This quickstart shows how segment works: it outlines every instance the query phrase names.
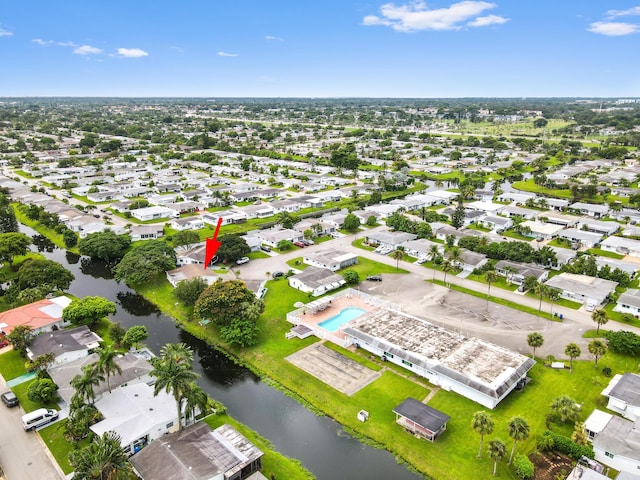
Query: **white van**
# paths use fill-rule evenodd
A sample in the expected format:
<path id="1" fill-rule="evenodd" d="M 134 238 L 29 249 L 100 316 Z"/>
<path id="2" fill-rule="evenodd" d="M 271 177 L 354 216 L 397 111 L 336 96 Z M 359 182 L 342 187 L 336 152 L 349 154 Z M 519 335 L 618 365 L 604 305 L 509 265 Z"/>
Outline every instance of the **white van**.
<path id="1" fill-rule="evenodd" d="M 54 409 L 48 409 L 42 408 L 26 414 L 22 416 L 22 420 L 25 431 L 29 431 L 40 426 L 45 425 L 57 419 L 59 415 L 58 411 Z"/>

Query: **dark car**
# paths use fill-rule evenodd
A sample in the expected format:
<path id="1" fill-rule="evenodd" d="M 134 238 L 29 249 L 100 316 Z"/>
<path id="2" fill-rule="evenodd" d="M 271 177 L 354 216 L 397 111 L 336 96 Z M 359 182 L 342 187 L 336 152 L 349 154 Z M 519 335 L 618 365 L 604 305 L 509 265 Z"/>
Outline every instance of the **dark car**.
<path id="1" fill-rule="evenodd" d="M 382 279 L 381 275 L 371 275 L 366 277 L 366 280 L 372 281 L 376 281 L 378 282 L 382 281 Z"/>
<path id="2" fill-rule="evenodd" d="M 9 341 L 8 340 L 3 338 L 4 339 L 0 339 L 0 348 L 3 348 L 8 346 L 9 345 Z"/>
<path id="3" fill-rule="evenodd" d="M 270 252 L 272 251 L 271 247 L 266 245 L 263 245 L 260 247 L 262 251 L 266 252 Z"/>
<path id="4" fill-rule="evenodd" d="M 8 407 L 12 407 L 17 406 L 19 402 L 18 399 L 14 393 L 10 391 L 3 393 L 0 397 L 3 403 Z"/>
<path id="5" fill-rule="evenodd" d="M 284 272 L 278 271 L 272 273 L 272 278 L 277 278 L 282 277 L 284 276 Z"/>

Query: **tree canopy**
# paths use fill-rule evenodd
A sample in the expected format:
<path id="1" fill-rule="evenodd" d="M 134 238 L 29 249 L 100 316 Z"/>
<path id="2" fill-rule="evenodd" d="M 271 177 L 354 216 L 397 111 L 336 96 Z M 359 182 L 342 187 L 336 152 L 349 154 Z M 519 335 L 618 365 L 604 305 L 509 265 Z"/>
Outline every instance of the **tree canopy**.
<path id="1" fill-rule="evenodd" d="M 0 261 L 8 262 L 11 267 L 14 257 L 27 254 L 29 246 L 32 242 L 30 237 L 22 233 L 14 232 L 7 233 L 0 233 Z"/>
<path id="2" fill-rule="evenodd" d="M 361 223 L 358 217 L 351 213 L 349 213 L 345 218 L 343 224 L 343 228 L 348 231 L 350 232 L 354 232 L 358 230 L 360 226 Z"/>
<path id="3" fill-rule="evenodd" d="M 138 284 L 147 282 L 151 280 L 159 274 L 176 268 L 176 256 L 174 250 L 163 241 L 153 240 L 144 243 L 126 254 L 114 269 L 114 278 L 118 281 L 124 281 L 128 284 L 131 283 Z"/>
<path id="4" fill-rule="evenodd" d="M 226 262 L 234 262 L 247 255 L 251 251 L 244 238 L 238 235 L 231 234 L 222 236 L 219 238 L 220 244 L 217 254 L 219 258 Z"/>
<path id="5" fill-rule="evenodd" d="M 125 254 L 131 243 L 131 238 L 127 235 L 118 235 L 109 229 L 102 232 L 93 233 L 80 240 L 78 247 L 81 254 L 94 258 L 109 262 L 121 259 Z"/>
<path id="6" fill-rule="evenodd" d="M 30 288 L 38 288 L 49 293 L 58 290 L 67 290 L 74 279 L 74 275 L 60 264 L 54 261 L 41 258 L 30 258 L 21 263 L 15 282 L 20 290 L 24 290 Z"/>
<path id="7" fill-rule="evenodd" d="M 101 319 L 111 314 L 112 315 L 116 313 L 116 307 L 114 303 L 102 297 L 96 296 L 89 296 L 81 299 L 75 299 L 62 311 L 62 319 L 76 325 L 83 325 L 92 326 Z"/>

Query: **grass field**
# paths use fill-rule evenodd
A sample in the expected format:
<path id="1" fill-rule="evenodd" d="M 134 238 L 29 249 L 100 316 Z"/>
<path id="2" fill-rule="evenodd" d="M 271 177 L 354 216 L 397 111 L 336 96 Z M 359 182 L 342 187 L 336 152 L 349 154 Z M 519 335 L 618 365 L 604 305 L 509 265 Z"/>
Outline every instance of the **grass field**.
<path id="1" fill-rule="evenodd" d="M 56 460 L 61 469 L 67 475 L 73 471 L 73 468 L 69 462 L 69 454 L 76 448 L 82 448 L 90 444 L 92 434 L 75 445 L 64 438 L 65 427 L 68 420 L 64 419 L 48 427 L 39 430 L 38 433 Z"/>
<path id="2" fill-rule="evenodd" d="M 26 373 L 25 364 L 25 359 L 21 357 L 17 351 L 13 350 L 10 350 L 0 355 L 0 373 L 5 380 L 6 381 L 16 378 Z"/>
<path id="3" fill-rule="evenodd" d="M 40 408 L 45 408 L 60 409 L 59 405 L 54 401 L 46 403 L 35 402 L 29 399 L 27 393 L 29 385 L 36 379 L 29 381 L 15 386 L 11 389 L 18 398 L 21 406 L 26 413 L 36 410 Z"/>

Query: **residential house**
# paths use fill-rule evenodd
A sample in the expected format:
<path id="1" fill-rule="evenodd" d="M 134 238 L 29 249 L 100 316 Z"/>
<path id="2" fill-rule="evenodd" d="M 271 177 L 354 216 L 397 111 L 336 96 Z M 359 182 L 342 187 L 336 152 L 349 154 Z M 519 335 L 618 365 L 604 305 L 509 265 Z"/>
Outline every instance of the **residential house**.
<path id="1" fill-rule="evenodd" d="M 177 194 L 166 194 L 160 195 L 156 194 L 154 195 L 148 195 L 146 198 L 148 202 L 152 205 L 159 206 L 165 206 L 171 203 L 175 203 L 179 195 Z"/>
<path id="2" fill-rule="evenodd" d="M 203 203 L 191 201 L 181 201 L 179 202 L 171 203 L 167 203 L 165 206 L 175 211 L 178 215 L 182 214 L 198 212 L 199 211 L 204 210 L 205 206 Z"/>
<path id="3" fill-rule="evenodd" d="M 179 267 L 185 265 L 195 264 L 198 265 L 204 265 L 206 249 L 206 242 L 201 242 L 194 245 L 187 245 L 179 246 L 174 249 L 176 253 L 176 265 Z"/>
<path id="4" fill-rule="evenodd" d="M 563 230 L 563 226 L 548 223 L 544 223 L 537 221 L 532 221 L 528 220 L 521 223 L 521 227 L 527 227 L 530 231 L 530 236 L 540 238 L 544 240 L 550 240 L 558 236 L 559 233 Z"/>
<path id="5" fill-rule="evenodd" d="M 464 229 L 459 230 L 452 227 L 448 225 L 441 227 L 433 231 L 435 234 L 437 239 L 446 242 L 451 235 L 454 239 L 453 245 L 457 245 L 460 238 L 463 238 L 469 236 L 480 236 L 482 233 L 476 230 Z"/>
<path id="6" fill-rule="evenodd" d="M 186 280 L 192 280 L 196 278 L 203 279 L 209 285 L 214 283 L 221 277 L 212 270 L 203 268 L 202 264 L 193 263 L 185 264 L 175 269 L 166 272 L 167 279 L 171 285 L 176 288 L 179 282 Z"/>
<path id="7" fill-rule="evenodd" d="M 632 315 L 637 318 L 640 316 L 640 290 L 636 289 L 627 289 L 627 291 L 621 293 L 616 302 L 616 305 L 613 310 L 620 313 L 627 313 Z"/>
<path id="8" fill-rule="evenodd" d="M 258 218 L 265 218 L 270 217 L 276 214 L 274 208 L 269 204 L 260 204 L 258 205 L 249 205 L 242 207 L 238 207 L 237 211 L 243 214 L 247 219 Z"/>
<path id="9" fill-rule="evenodd" d="M 432 442 L 446 430 L 446 425 L 451 417 L 415 399 L 409 397 L 399 405 L 392 410 L 396 415 L 396 423 L 418 438 L 424 438 Z"/>
<path id="10" fill-rule="evenodd" d="M 558 233 L 558 237 L 565 239 L 573 243 L 576 243 L 585 248 L 594 248 L 604 239 L 602 234 L 590 232 L 574 228 L 569 228 L 563 230 Z"/>
<path id="11" fill-rule="evenodd" d="M 399 204 L 374 204 L 376 205 L 365 206 L 364 210 L 378 216 L 379 218 L 384 219 L 396 212 L 403 207 Z"/>
<path id="12" fill-rule="evenodd" d="M 33 360 L 41 355 L 52 354 L 54 355 L 53 365 L 58 365 L 87 356 L 95 349 L 99 347 L 103 339 L 90 330 L 85 324 L 75 328 L 63 330 L 57 330 L 37 335 L 33 338 L 27 349 L 27 355 L 30 360 Z"/>
<path id="13" fill-rule="evenodd" d="M 337 212 L 329 213 L 322 215 L 321 220 L 323 222 L 332 225 L 337 229 L 343 228 L 344 221 L 346 217 L 349 213 L 346 209 L 344 209 Z"/>
<path id="14" fill-rule="evenodd" d="M 455 262 L 455 266 L 462 269 L 465 273 L 466 272 L 472 273 L 475 269 L 480 268 L 487 263 L 488 259 L 484 254 L 479 253 L 464 249 L 460 249 L 460 258 Z"/>
<path id="15" fill-rule="evenodd" d="M 476 223 L 484 228 L 486 228 L 498 232 L 502 232 L 512 227 L 513 225 L 513 221 L 512 219 L 499 216 L 487 215 L 480 217 Z"/>
<path id="16" fill-rule="evenodd" d="M 444 245 L 436 242 L 431 241 L 427 239 L 415 239 L 417 240 L 406 241 L 403 245 L 406 254 L 412 257 L 420 259 L 426 259 L 431 257 L 431 250 L 433 246 L 436 246 L 440 255 L 443 255 L 445 250 Z"/>
<path id="17" fill-rule="evenodd" d="M 575 227 L 581 219 L 575 216 L 562 214 L 551 211 L 546 211 L 544 212 L 540 212 L 537 216 L 539 221 L 547 223 L 561 226 L 565 228 Z"/>
<path id="18" fill-rule="evenodd" d="M 602 395 L 608 398 L 607 408 L 634 422 L 640 420 L 640 375 L 633 373 L 626 373 L 622 375 L 617 374 L 612 378 L 607 387 L 603 390 Z"/>
<path id="19" fill-rule="evenodd" d="M 504 208 L 506 208 L 505 205 L 491 202 L 492 201 L 475 201 L 466 204 L 464 208 L 473 210 L 480 211 L 487 215 L 491 215 L 495 216 L 501 213 Z"/>
<path id="20" fill-rule="evenodd" d="M 502 210 L 501 214 L 511 218 L 512 217 L 520 217 L 526 220 L 532 220 L 536 218 L 540 211 L 527 208 L 516 206 L 509 205 Z"/>
<path id="21" fill-rule="evenodd" d="M 306 254 L 302 257 L 305 264 L 314 266 L 320 268 L 328 269 L 334 272 L 353 265 L 357 264 L 358 260 L 358 256 L 356 254 L 341 252 L 331 249 L 326 250 L 320 250 L 313 253 Z"/>
<path id="22" fill-rule="evenodd" d="M 132 242 L 144 240 L 152 240 L 160 238 L 164 236 L 164 225 L 157 225 L 151 224 L 149 225 L 132 225 L 129 232 Z"/>
<path id="23" fill-rule="evenodd" d="M 293 200 L 280 200 L 269 203 L 274 210 L 276 214 L 284 212 L 294 213 L 300 211 L 300 203 Z"/>
<path id="24" fill-rule="evenodd" d="M 335 224 L 331 224 L 317 219 L 305 219 L 296 223 L 293 228 L 295 230 L 303 235 L 306 230 L 310 230 L 313 232 L 313 236 L 325 236 L 330 234 L 336 231 L 336 227 Z"/>
<path id="25" fill-rule="evenodd" d="M 275 248 L 281 240 L 286 240 L 291 242 L 295 242 L 304 239 L 304 234 L 292 229 L 284 229 L 277 227 L 273 227 L 273 228 L 257 231 L 254 236 L 259 239 L 262 243 Z"/>
<path id="26" fill-rule="evenodd" d="M 171 218 L 175 218 L 180 215 L 174 210 L 166 207 L 160 206 L 150 206 L 152 207 L 147 207 L 131 210 L 131 216 L 136 219 L 142 221 L 156 220 L 160 219 Z"/>
<path id="27" fill-rule="evenodd" d="M 588 219 L 583 219 L 578 222 L 577 228 L 591 232 L 598 233 L 607 236 L 612 235 L 620 229 L 621 225 L 617 222 L 605 221 L 592 220 Z"/>
<path id="28" fill-rule="evenodd" d="M 636 423 L 610 414 L 608 420 L 593 437 L 592 443 L 596 461 L 606 465 L 621 472 L 625 472 L 631 474 L 637 474 L 640 470 L 640 430 L 636 427 Z M 604 415 L 600 422 L 605 422 Z"/>
<path id="29" fill-rule="evenodd" d="M 204 220 L 199 216 L 191 216 L 193 217 L 176 218 L 172 220 L 169 225 L 172 228 L 179 231 L 190 230 L 198 230 L 204 228 L 205 224 Z"/>
<path id="30" fill-rule="evenodd" d="M 557 264 L 549 267 L 555 270 L 559 270 L 562 266 L 570 263 L 577 257 L 577 253 L 575 250 L 571 249 L 549 246 L 555 252 L 556 256 Z"/>
<path id="31" fill-rule="evenodd" d="M 611 236 L 601 242 L 600 247 L 602 250 L 635 257 L 640 257 L 640 240 L 637 240 L 615 236 Z"/>
<path id="32" fill-rule="evenodd" d="M 343 277 L 326 268 L 321 268 L 313 266 L 309 266 L 303 271 L 288 278 L 288 282 L 290 286 L 306 293 L 309 293 L 313 296 L 318 296 L 330 291 L 338 288 L 346 283 Z"/>
<path id="33" fill-rule="evenodd" d="M 569 209 L 579 212 L 582 215 L 587 215 L 591 217 L 597 218 L 606 217 L 610 211 L 610 207 L 606 204 L 592 204 L 581 202 L 576 202 L 568 206 Z"/>
<path id="34" fill-rule="evenodd" d="M 565 199 L 547 198 L 545 198 L 546 203 L 548 207 L 549 208 L 553 210 L 562 211 L 563 211 L 569 207 L 569 201 Z"/>
<path id="35" fill-rule="evenodd" d="M 434 199 L 433 204 L 449 205 L 453 200 L 459 196 L 459 193 L 447 191 L 448 190 L 430 190 L 424 194 Z"/>
<path id="36" fill-rule="evenodd" d="M 547 280 L 545 284 L 550 287 L 556 288 L 561 291 L 561 297 L 576 302 L 598 306 L 605 304 L 610 294 L 614 292 L 618 283 L 613 281 L 584 275 L 573 274 L 564 272 Z"/>
<path id="37" fill-rule="evenodd" d="M 527 277 L 535 277 L 538 282 L 542 283 L 546 281 L 548 277 L 548 271 L 538 265 L 501 260 L 496 263 L 495 270 L 498 275 L 505 277 L 508 282 L 519 285 L 523 284 Z"/>
<path id="38" fill-rule="evenodd" d="M 171 433 L 157 439 L 133 456 L 129 460 L 138 476 L 143 480 L 243 480 L 251 477 L 252 480 L 262 480 L 267 478 L 261 475 L 256 477 L 255 472 L 259 472 L 262 466 L 262 452 L 230 425 L 225 424 L 213 430 L 205 422 L 199 422 L 185 428 L 179 432 Z"/>
<path id="39" fill-rule="evenodd" d="M 414 240 L 418 237 L 414 234 L 399 231 L 379 230 L 381 231 L 367 232 L 366 237 L 366 242 L 371 245 L 376 245 L 396 249 L 409 241 Z"/>
<path id="40" fill-rule="evenodd" d="M 242 212 L 235 210 L 228 210 L 212 213 L 206 213 L 201 216 L 202 220 L 206 223 L 212 225 L 217 226 L 219 219 L 222 218 L 222 226 L 231 224 L 242 223 L 246 222 L 247 216 Z"/>
<path id="41" fill-rule="evenodd" d="M 519 192 L 511 192 L 507 191 L 502 193 L 497 196 L 497 201 L 502 202 L 509 202 L 515 204 L 516 206 L 520 205 L 524 205 L 528 200 L 532 199 L 536 199 L 536 195 L 527 193 Z"/>
<path id="42" fill-rule="evenodd" d="M 18 325 L 22 325 L 31 327 L 33 333 L 37 334 L 59 329 L 69 325 L 69 323 L 62 320 L 62 312 L 71 302 L 71 298 L 64 296 L 60 296 L 49 299 L 45 299 L 25 305 L 0 313 L 0 331 L 7 335 Z"/>
<path id="43" fill-rule="evenodd" d="M 154 387 L 145 383 L 137 383 L 123 386 L 104 396 L 93 405 L 102 414 L 103 420 L 90 426 L 91 431 L 100 437 L 107 432 L 115 432 L 119 437 L 121 446 L 126 454 L 131 455 L 137 452 L 153 441 L 158 439 L 178 429 L 178 411 L 174 396 L 163 390 L 154 395 Z"/>

